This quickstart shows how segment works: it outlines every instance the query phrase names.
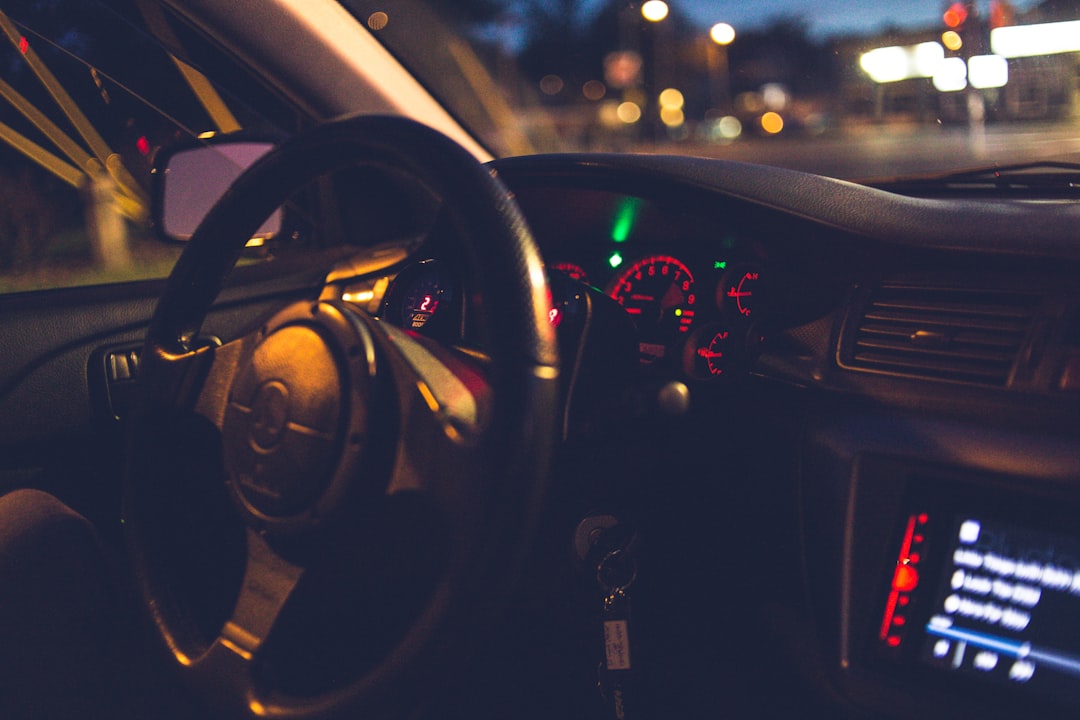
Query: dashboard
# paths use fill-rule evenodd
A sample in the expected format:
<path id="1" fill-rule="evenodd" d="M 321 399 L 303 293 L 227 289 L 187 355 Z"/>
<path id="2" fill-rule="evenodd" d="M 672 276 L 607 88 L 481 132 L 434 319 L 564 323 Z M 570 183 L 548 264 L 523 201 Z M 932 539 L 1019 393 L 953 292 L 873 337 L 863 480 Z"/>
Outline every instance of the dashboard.
<path id="1" fill-rule="evenodd" d="M 638 629 L 647 639 L 647 675 L 676 689 L 687 712 L 705 711 L 696 683 L 714 682 L 738 710 L 755 717 L 815 712 L 881 716 L 1072 716 L 1080 701 L 1080 535 L 1074 520 L 1080 507 L 1080 296 L 1073 279 L 1080 266 L 1076 206 L 1067 202 L 1020 202 L 978 197 L 941 201 L 753 166 L 668 159 L 586 157 L 503 160 L 494 166 L 515 195 L 542 249 L 552 286 L 551 314 L 570 375 L 592 379 L 565 389 L 567 404 L 590 405 L 591 419 L 568 432 L 560 465 L 562 533 L 597 507 L 617 507 L 643 529 L 641 576 L 654 582 Z M 470 346 L 468 294 L 450 257 L 436 251 L 398 272 L 379 306 L 384 320 L 443 341 Z M 685 391 L 685 402 L 674 408 L 659 398 L 675 384 Z M 807 693 L 788 705 L 775 692 L 801 686 Z M 588 624 L 561 614 L 551 625 Z M 608 381 L 607 395 L 581 389 Z"/>
<path id="2" fill-rule="evenodd" d="M 514 195 L 546 261 L 552 295 L 547 311 L 558 336 L 564 417 L 534 554 L 520 561 L 521 581 L 504 638 L 513 659 L 475 674 L 499 710 L 484 716 L 613 718 L 617 690 L 628 716 L 790 718 L 1076 717 L 1080 657 L 1080 529 L 1080 236 L 1080 206 L 1063 199 L 1011 199 L 976 192 L 947 199 L 910 195 L 773 168 L 685 158 L 587 155 L 505 159 L 489 165 Z M 123 404 L 161 284 L 149 283 L 4 297 L 0 321 L 12 342 L 2 373 L 3 475 L 8 485 L 54 488 L 120 545 L 117 495 Z M 342 205 L 345 227 L 365 232 L 372 242 L 239 270 L 201 331 L 228 344 L 289 302 L 344 299 L 377 319 L 478 363 L 487 362 L 475 315 L 484 311 L 466 282 L 455 232 L 421 201 L 390 206 L 369 180 L 341 185 L 360 199 Z M 592 541 L 615 530 L 620 544 L 602 557 L 632 557 L 627 615 L 610 619 Z M 604 582 L 628 567 L 605 567 Z"/>

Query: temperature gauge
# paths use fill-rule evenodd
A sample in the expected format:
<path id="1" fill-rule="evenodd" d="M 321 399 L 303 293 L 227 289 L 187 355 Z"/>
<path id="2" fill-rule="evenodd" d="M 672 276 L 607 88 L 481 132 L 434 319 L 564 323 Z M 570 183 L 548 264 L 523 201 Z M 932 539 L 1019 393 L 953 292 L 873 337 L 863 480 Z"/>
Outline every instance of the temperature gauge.
<path id="1" fill-rule="evenodd" d="M 717 288 L 717 306 L 731 317 L 739 317 L 747 319 L 756 319 L 761 311 L 765 297 L 763 285 L 763 272 L 755 265 L 735 265 L 724 274 Z"/>

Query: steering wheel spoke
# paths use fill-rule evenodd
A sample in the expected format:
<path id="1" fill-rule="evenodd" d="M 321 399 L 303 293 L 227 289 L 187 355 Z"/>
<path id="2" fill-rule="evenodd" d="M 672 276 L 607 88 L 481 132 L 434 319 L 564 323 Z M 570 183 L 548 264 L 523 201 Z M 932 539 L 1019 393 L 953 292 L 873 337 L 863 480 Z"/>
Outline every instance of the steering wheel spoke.
<path id="1" fill-rule="evenodd" d="M 196 658 L 174 652 L 195 685 L 219 700 L 229 704 L 243 703 L 241 708 L 259 714 L 260 696 L 255 669 L 265 641 L 271 633 L 290 597 L 304 574 L 303 568 L 285 559 L 272 548 L 265 538 L 250 528 L 246 535 L 246 567 L 232 614 L 215 640 Z"/>
<path id="2" fill-rule="evenodd" d="M 217 642 L 245 660 L 251 660 L 271 631 L 288 598 L 303 575 L 303 568 L 288 561 L 272 549 L 266 539 L 250 528 L 247 532 L 247 564 L 233 615 L 226 624 Z"/>
<path id="3" fill-rule="evenodd" d="M 450 350 L 421 340 L 389 325 L 382 328 L 390 344 L 391 358 L 400 405 L 401 436 L 393 472 L 387 493 L 416 492 L 430 495 L 448 515 L 455 516 L 469 500 L 470 484 L 481 475 L 479 470 L 485 432 L 491 422 L 492 406 L 491 386 L 483 368 Z"/>

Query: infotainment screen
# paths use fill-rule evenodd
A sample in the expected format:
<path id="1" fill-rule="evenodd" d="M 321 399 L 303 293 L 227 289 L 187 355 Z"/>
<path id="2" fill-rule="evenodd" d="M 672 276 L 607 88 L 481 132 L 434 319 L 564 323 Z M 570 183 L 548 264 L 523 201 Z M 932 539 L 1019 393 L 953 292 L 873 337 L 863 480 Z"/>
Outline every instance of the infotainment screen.
<path id="1" fill-rule="evenodd" d="M 1022 522 L 1004 521 L 984 513 L 959 511 L 954 507 L 948 514 L 914 512 L 907 517 L 878 633 L 878 651 L 910 667 L 920 667 L 940 677 L 951 675 L 976 678 L 990 684 L 1040 696 L 1056 704 L 1080 704 L 1080 539 L 1067 532 L 1048 531 L 1049 524 L 1034 530 L 1036 522 L 1028 512 Z"/>
<path id="2" fill-rule="evenodd" d="M 977 516 L 961 516 L 953 523 L 941 572 L 931 599 L 929 618 L 922 629 L 920 661 L 945 671 L 977 676 L 1001 684 L 1023 686 L 1056 699 L 1080 700 L 1080 543 L 1076 539 L 994 521 Z"/>

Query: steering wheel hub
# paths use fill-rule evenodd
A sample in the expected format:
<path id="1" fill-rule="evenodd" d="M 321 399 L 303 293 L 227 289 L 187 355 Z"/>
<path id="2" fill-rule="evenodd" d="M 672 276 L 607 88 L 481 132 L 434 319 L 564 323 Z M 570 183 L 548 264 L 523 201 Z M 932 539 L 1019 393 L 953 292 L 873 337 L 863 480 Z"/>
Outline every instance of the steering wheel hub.
<path id="1" fill-rule="evenodd" d="M 222 427 L 224 452 L 234 498 L 245 513 L 264 524 L 287 521 L 291 524 L 317 522 L 343 494 L 345 481 L 353 482 L 367 429 L 369 387 L 374 373 L 374 352 L 362 328 L 350 321 L 346 311 L 328 304 L 299 303 L 278 313 L 259 333 L 253 350 L 239 369 L 230 389 Z"/>

